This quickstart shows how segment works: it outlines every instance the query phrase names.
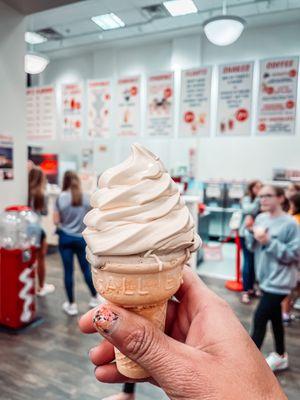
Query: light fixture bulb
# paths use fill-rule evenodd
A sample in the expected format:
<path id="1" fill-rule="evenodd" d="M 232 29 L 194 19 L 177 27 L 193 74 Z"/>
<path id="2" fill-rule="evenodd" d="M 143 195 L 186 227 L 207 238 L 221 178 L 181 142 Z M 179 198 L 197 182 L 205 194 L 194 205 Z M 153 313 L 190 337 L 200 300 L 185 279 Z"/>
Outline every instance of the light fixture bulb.
<path id="1" fill-rule="evenodd" d="M 246 21 L 240 17 L 227 15 L 223 15 L 221 16 L 213 17 L 204 22 L 203 27 L 206 36 L 209 41 L 214 44 L 220 46 L 226 46 L 231 44 L 238 40 L 242 33 L 246 25 Z"/>
<path id="2" fill-rule="evenodd" d="M 35 52 L 27 52 L 25 56 L 25 72 L 29 74 L 38 74 L 44 71 L 48 64 L 49 64 L 49 60 L 45 55 Z"/>

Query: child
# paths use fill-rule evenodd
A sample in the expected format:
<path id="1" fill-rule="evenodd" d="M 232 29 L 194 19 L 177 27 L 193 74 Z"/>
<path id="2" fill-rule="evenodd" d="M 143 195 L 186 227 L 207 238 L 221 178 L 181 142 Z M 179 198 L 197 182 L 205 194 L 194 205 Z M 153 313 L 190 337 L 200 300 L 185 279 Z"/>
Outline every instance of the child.
<path id="1" fill-rule="evenodd" d="M 298 227 L 296 221 L 284 211 L 288 206 L 288 201 L 285 196 L 282 188 L 274 186 L 266 186 L 261 189 L 259 195 L 262 213 L 258 215 L 253 225 L 248 221 L 245 232 L 247 247 L 255 253 L 255 263 L 256 275 L 262 292 L 262 296 L 255 313 L 252 335 L 253 340 L 260 350 L 263 343 L 266 332 L 267 323 L 271 320 L 274 336 L 276 352 L 271 353 L 266 360 L 270 367 L 274 371 L 288 368 L 288 356 L 285 349 L 284 332 L 281 309 L 281 303 L 287 295 L 289 295 L 296 284 L 297 272 L 297 267 L 300 256 L 300 240 Z"/>

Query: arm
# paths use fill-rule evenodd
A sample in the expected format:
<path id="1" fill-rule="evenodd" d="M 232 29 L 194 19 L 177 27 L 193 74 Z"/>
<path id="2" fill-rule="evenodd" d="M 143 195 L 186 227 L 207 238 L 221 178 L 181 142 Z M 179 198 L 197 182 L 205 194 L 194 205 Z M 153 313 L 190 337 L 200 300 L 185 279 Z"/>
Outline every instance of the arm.
<path id="1" fill-rule="evenodd" d="M 259 245 L 259 244 L 254 237 L 253 232 L 252 233 L 249 229 L 245 229 L 244 234 L 245 239 L 245 243 L 247 248 L 250 252 L 254 252 L 257 248 Z"/>
<path id="2" fill-rule="evenodd" d="M 58 199 L 59 201 L 58 197 L 55 202 L 53 218 L 53 223 L 57 226 L 59 225 L 61 221 L 59 209 L 59 203 Z"/>
<path id="3" fill-rule="evenodd" d="M 241 207 L 244 214 L 245 215 L 251 215 L 255 217 L 257 214 L 259 210 L 259 200 L 257 199 L 251 202 L 250 198 L 247 196 L 243 198 L 241 203 Z"/>
<path id="4" fill-rule="evenodd" d="M 48 214 L 48 197 L 46 194 L 44 197 L 44 205 L 42 210 L 41 211 L 41 215 L 43 216 L 47 216 Z"/>
<path id="5" fill-rule="evenodd" d="M 298 228 L 296 224 L 292 224 L 287 227 L 286 241 L 284 243 L 277 238 L 271 238 L 269 242 L 265 248 L 266 252 L 273 255 L 280 262 L 287 264 L 291 264 L 300 260 L 300 233 Z"/>
<path id="6" fill-rule="evenodd" d="M 56 210 L 54 211 L 53 220 L 54 223 L 57 227 L 60 223 L 60 216 L 58 211 Z"/>

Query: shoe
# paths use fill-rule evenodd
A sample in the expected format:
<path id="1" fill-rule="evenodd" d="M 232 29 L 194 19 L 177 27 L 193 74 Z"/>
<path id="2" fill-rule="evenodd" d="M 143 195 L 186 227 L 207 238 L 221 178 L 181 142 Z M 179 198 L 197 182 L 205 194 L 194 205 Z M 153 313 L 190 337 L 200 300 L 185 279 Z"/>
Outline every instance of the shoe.
<path id="1" fill-rule="evenodd" d="M 67 313 L 68 315 L 73 316 L 77 315 L 78 313 L 78 308 L 76 303 L 74 303 L 65 302 L 62 306 L 63 311 Z"/>
<path id="2" fill-rule="evenodd" d="M 45 283 L 44 286 L 37 291 L 37 295 L 41 297 L 43 297 L 54 292 L 55 290 L 55 286 L 53 284 L 49 284 Z"/>
<path id="3" fill-rule="evenodd" d="M 269 366 L 273 372 L 277 371 L 281 371 L 287 369 L 289 365 L 288 356 L 288 355 L 286 352 L 283 357 L 278 354 L 279 353 L 273 352 L 266 358 L 266 361 Z"/>
<path id="4" fill-rule="evenodd" d="M 248 293 L 249 292 L 243 292 L 241 298 L 241 302 L 244 304 L 250 304 L 251 302 L 250 297 Z"/>
<path id="5" fill-rule="evenodd" d="M 96 307 L 105 301 L 104 300 L 98 293 L 95 297 L 91 297 L 90 302 L 88 304 L 90 308 L 92 308 Z"/>
<path id="6" fill-rule="evenodd" d="M 293 307 L 295 310 L 300 310 L 300 298 L 299 298 L 294 302 Z"/>

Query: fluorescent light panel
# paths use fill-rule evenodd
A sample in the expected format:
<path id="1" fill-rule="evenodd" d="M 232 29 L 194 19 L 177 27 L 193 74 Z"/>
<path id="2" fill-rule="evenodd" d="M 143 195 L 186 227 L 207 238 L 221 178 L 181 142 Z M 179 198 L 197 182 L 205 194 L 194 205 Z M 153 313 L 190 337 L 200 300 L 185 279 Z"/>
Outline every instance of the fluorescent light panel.
<path id="1" fill-rule="evenodd" d="M 27 31 L 25 34 L 25 41 L 30 44 L 39 44 L 43 43 L 47 41 L 47 38 L 35 32 L 33 32 Z"/>
<path id="2" fill-rule="evenodd" d="M 171 1 L 166 1 L 163 3 L 165 7 L 168 11 L 173 17 L 190 14 L 193 13 L 197 13 L 198 11 L 197 7 L 196 6 L 192 0 L 173 0 Z"/>
<path id="3" fill-rule="evenodd" d="M 118 16 L 113 13 L 109 13 L 111 14 L 107 14 L 96 16 L 91 18 L 91 20 L 104 30 L 106 30 L 117 29 L 125 26 L 125 24 Z"/>

